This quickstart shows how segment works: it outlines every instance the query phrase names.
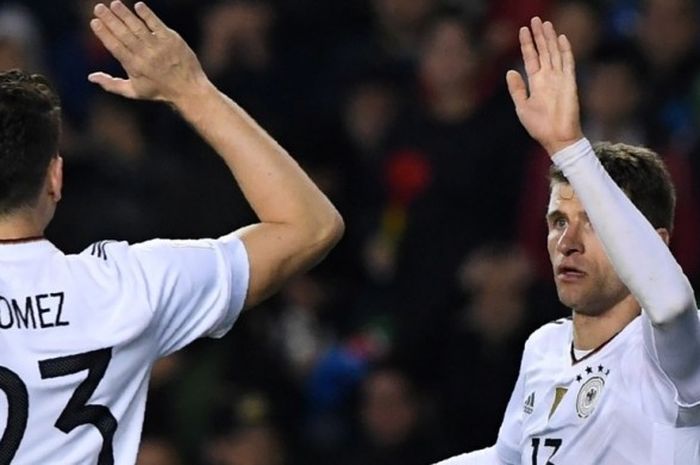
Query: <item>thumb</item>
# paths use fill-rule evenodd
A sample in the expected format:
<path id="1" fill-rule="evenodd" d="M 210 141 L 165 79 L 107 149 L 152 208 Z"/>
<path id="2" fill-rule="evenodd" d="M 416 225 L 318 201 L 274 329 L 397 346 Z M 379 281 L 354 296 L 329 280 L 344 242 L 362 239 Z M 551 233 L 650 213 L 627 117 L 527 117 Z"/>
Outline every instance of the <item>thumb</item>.
<path id="1" fill-rule="evenodd" d="M 509 70 L 506 75 L 506 79 L 509 92 L 517 109 L 527 100 L 527 91 L 526 86 L 521 74 L 514 70 Z"/>
<path id="2" fill-rule="evenodd" d="M 136 99 L 136 95 L 131 84 L 131 81 L 126 79 L 116 78 L 104 72 L 96 72 L 88 75 L 88 80 L 93 83 L 100 85 L 105 91 L 119 95 L 128 98 Z"/>

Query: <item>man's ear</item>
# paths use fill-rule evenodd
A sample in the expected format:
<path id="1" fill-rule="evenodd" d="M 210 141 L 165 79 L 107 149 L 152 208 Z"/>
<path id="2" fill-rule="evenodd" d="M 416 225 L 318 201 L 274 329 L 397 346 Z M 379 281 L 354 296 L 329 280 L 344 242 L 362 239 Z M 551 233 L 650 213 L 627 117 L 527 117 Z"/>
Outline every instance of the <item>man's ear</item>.
<path id="1" fill-rule="evenodd" d="M 61 199 L 62 195 L 63 177 L 63 161 L 62 156 L 58 155 L 52 159 L 49 166 L 48 181 L 49 194 L 54 202 L 58 203 Z"/>
<path id="2" fill-rule="evenodd" d="M 669 245 L 670 241 L 670 232 L 665 228 L 657 228 L 656 230 L 659 235 L 667 246 Z"/>

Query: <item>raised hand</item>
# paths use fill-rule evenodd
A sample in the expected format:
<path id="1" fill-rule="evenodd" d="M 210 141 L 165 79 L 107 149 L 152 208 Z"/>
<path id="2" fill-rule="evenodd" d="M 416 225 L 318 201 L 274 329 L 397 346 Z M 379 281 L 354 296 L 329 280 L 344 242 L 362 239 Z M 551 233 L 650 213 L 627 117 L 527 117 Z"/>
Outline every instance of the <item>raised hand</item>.
<path id="1" fill-rule="evenodd" d="M 575 65 L 570 43 L 564 35 L 557 35 L 552 23 L 548 22 L 543 23 L 538 16 L 531 20 L 531 30 L 523 26 L 518 33 L 529 89 L 529 95 L 523 78 L 517 71 L 509 70 L 506 76 L 508 87 L 520 121 L 532 137 L 546 149 L 550 156 L 583 137 L 582 133 L 575 75 Z"/>
<path id="2" fill-rule="evenodd" d="M 193 93 L 202 85 L 208 82 L 197 58 L 192 50 L 176 32 L 169 28 L 142 1 L 136 4 L 133 12 L 120 1 L 113 1 L 108 8 L 103 4 L 96 5 L 94 9 L 95 18 L 90 23 L 92 30 L 104 45 L 121 64 L 128 75 L 128 79 L 116 78 L 102 72 L 92 73 L 87 77 L 90 81 L 98 84 L 108 91 L 126 97 L 136 99 L 165 101 L 175 103 Z"/>

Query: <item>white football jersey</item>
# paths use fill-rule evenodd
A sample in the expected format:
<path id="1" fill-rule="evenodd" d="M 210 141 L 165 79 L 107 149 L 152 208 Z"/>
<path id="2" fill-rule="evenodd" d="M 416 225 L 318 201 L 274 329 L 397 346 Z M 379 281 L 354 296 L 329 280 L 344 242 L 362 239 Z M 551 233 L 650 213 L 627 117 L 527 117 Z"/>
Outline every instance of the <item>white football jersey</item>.
<path id="1" fill-rule="evenodd" d="M 88 465 L 134 465 L 140 440 L 149 376 L 153 363 L 160 357 L 176 351 L 200 336 L 220 337 L 229 330 L 242 309 L 247 291 L 249 273 L 247 253 L 240 240 L 231 235 L 217 240 L 176 241 L 156 240 L 130 246 L 120 242 L 103 242 L 95 244 L 79 255 L 65 255 L 46 240 L 0 245 L 0 447 L 0 465 Z"/>
<path id="2" fill-rule="evenodd" d="M 606 344 L 576 362 L 572 353 L 572 323 L 570 319 L 562 319 L 544 326 L 532 334 L 525 346 L 520 375 L 508 406 L 496 446 L 497 457 L 509 464 L 534 465 L 700 465 L 700 404 L 686 405 L 679 401 L 675 387 L 661 369 L 653 345 L 652 326 L 647 316 L 642 314 Z"/>

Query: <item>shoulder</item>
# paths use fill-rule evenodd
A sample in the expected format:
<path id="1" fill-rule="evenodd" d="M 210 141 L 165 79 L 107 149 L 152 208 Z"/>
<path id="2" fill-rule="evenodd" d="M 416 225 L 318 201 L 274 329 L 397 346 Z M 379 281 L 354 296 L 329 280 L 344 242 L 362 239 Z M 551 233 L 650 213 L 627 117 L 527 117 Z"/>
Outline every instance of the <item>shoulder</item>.
<path id="1" fill-rule="evenodd" d="M 80 270 L 86 270 L 91 273 L 100 274 L 110 274 L 124 259 L 129 247 L 128 243 L 109 240 L 103 240 L 92 243 L 79 253 L 75 254 L 66 254 L 61 257 L 66 260 L 69 267 L 74 274 Z"/>
<path id="2" fill-rule="evenodd" d="M 89 260 L 100 260 L 104 262 L 109 262 L 111 258 L 120 258 L 128 248 L 128 243 L 111 240 L 102 240 L 93 243 L 86 247 L 83 251 L 76 255 L 69 255 L 69 257 L 80 257 L 80 259 Z"/>
<path id="3" fill-rule="evenodd" d="M 88 278 L 113 287 L 119 283 L 135 286 L 158 287 L 163 286 L 170 287 L 185 283 L 208 283 L 212 285 L 226 284 L 234 275 L 239 279 L 247 278 L 249 264 L 245 247 L 241 240 L 232 234 L 216 239 L 189 239 L 185 240 L 155 239 L 140 243 L 130 244 L 126 242 L 100 241 L 90 245 L 80 254 L 68 256 L 69 266 L 74 275 L 83 274 Z"/>
<path id="4" fill-rule="evenodd" d="M 142 281 L 147 277 L 154 280 L 154 275 L 158 275 L 167 271 L 173 245 L 168 244 L 172 241 L 154 240 L 141 243 L 130 244 L 124 241 L 102 240 L 93 243 L 86 247 L 81 253 L 65 255 L 71 274 L 75 277 L 83 276 L 87 279 L 99 283 L 103 286 L 115 288 L 133 285 Z"/>
<path id="5" fill-rule="evenodd" d="M 221 261 L 225 262 L 245 249 L 242 243 L 236 236 L 216 239 L 156 239 L 128 246 L 128 254 L 132 261 L 136 262 L 139 268 L 159 270 L 168 273 L 178 270 L 192 273 L 203 267 L 210 268 L 219 266 Z"/>
<path id="6" fill-rule="evenodd" d="M 128 243 L 109 240 L 104 240 L 91 244 L 78 254 L 68 254 L 64 256 L 65 269 L 72 279 L 80 289 L 82 293 L 96 294 L 114 299 L 124 289 L 129 288 L 136 292 L 137 282 L 129 254 L 130 247 Z"/>
<path id="7" fill-rule="evenodd" d="M 94 242 L 78 254 L 67 256 L 74 260 L 102 265 L 104 267 L 124 267 L 130 264 L 134 265 L 138 262 L 141 266 L 145 263 L 155 265 L 160 263 L 164 264 L 178 255 L 179 251 L 190 250 L 210 250 L 215 247 L 214 240 L 204 239 L 192 240 L 153 239 L 148 241 L 131 244 L 123 241 L 105 240 Z"/>
<path id="8" fill-rule="evenodd" d="M 568 345 L 571 339 L 572 329 L 572 321 L 570 317 L 566 317 L 545 324 L 536 330 L 530 335 L 525 344 L 525 352 L 536 352 L 540 353 L 554 351 L 560 351 L 563 345 Z"/>

